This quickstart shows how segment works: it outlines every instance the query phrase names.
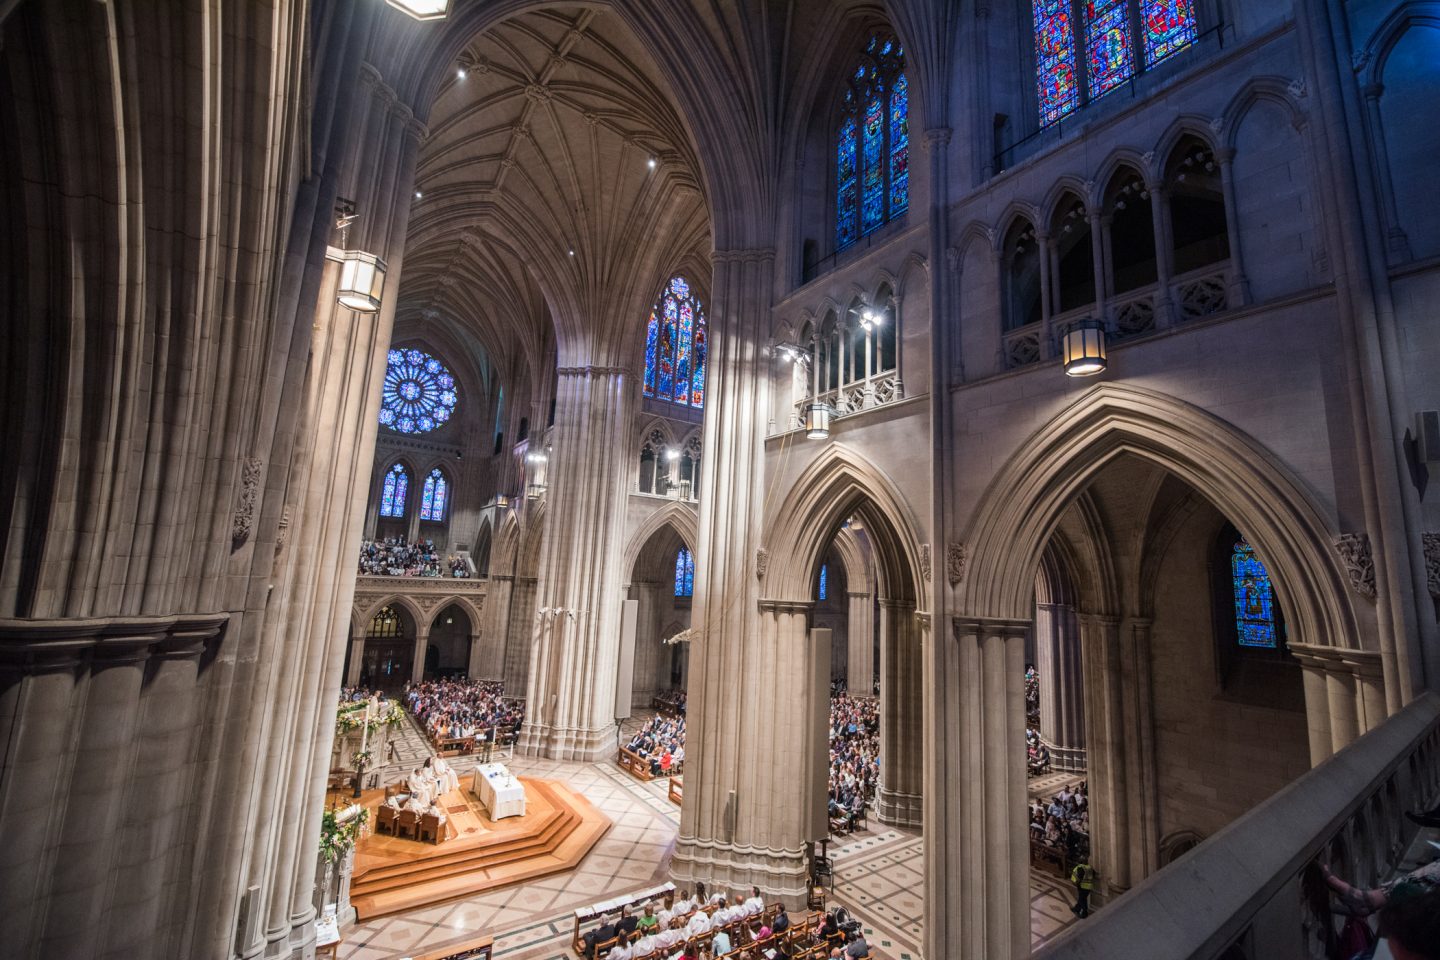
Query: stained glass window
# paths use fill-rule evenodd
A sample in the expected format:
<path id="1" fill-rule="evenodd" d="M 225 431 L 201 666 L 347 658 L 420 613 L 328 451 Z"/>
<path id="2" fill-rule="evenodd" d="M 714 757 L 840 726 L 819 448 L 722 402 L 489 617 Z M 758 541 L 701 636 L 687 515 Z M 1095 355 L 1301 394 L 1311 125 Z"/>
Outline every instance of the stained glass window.
<path id="1" fill-rule="evenodd" d="M 1266 568 L 1256 555 L 1253 548 L 1242 536 L 1233 546 L 1231 557 L 1234 605 L 1239 646 L 1257 648 L 1276 648 L 1278 643 L 1276 616 L 1273 586 Z"/>
<path id="2" fill-rule="evenodd" d="M 1079 104 L 1079 85 L 1076 73 L 1075 41 L 1071 14 L 1071 0 L 1033 0 L 1037 82 L 1041 126 L 1048 125 L 1073 111 Z"/>
<path id="3" fill-rule="evenodd" d="M 1082 94 L 1077 65 L 1082 57 L 1086 70 L 1085 96 L 1090 100 L 1098 99 L 1133 77 L 1139 68 L 1133 40 L 1136 12 L 1143 41 L 1144 64 L 1147 68 L 1190 45 L 1199 37 L 1194 0 L 1138 0 L 1138 6 L 1130 0 L 1078 0 L 1079 14 L 1073 13 L 1077 0 L 1032 0 L 1036 58 L 1037 92 L 1040 125 L 1045 127 L 1077 109 Z M 1079 16 L 1080 30 L 1074 23 Z"/>
<path id="4" fill-rule="evenodd" d="M 687 548 L 681 547 L 677 554 L 675 570 L 674 597 L 693 597 L 694 575 L 694 564 L 692 552 Z"/>
<path id="5" fill-rule="evenodd" d="M 836 138 L 836 249 L 843 248 L 908 209 L 908 83 L 904 71 L 904 49 L 893 37 L 877 34 L 870 38 L 857 66 L 848 76 Z"/>
<path id="6" fill-rule="evenodd" d="M 1134 62 L 1130 35 L 1129 0 L 1089 0 L 1085 4 L 1085 30 L 1090 99 L 1098 99 L 1132 76 L 1134 72 Z"/>
<path id="7" fill-rule="evenodd" d="M 702 306 L 692 294 L 689 282 L 677 275 L 670 280 L 650 316 L 647 329 L 645 377 L 643 387 L 644 395 L 695 408 L 703 407 L 705 391 L 705 366 L 707 358 L 708 334 Z"/>
<path id="8" fill-rule="evenodd" d="M 822 564 L 819 575 L 818 586 L 818 600 L 823 601 L 828 600 L 828 565 Z"/>
<path id="9" fill-rule="evenodd" d="M 419 349 L 390 349 L 388 356 L 387 369 L 382 389 L 382 403 L 379 415 L 380 424 L 404 434 L 427 433 L 447 421 L 453 413 L 458 401 L 457 386 L 452 374 L 437 360 Z"/>
<path id="10" fill-rule="evenodd" d="M 441 470 L 437 466 L 427 477 L 423 485 L 420 515 L 421 520 L 442 521 L 445 516 L 446 502 L 448 498 L 448 485 Z"/>
<path id="11" fill-rule="evenodd" d="M 385 475 L 380 506 L 380 517 L 404 518 L 408 485 L 408 474 L 403 465 L 396 463 Z"/>
<path id="12" fill-rule="evenodd" d="M 1146 67 L 1150 66 L 1190 45 L 1197 37 L 1198 31 L 1194 5 L 1194 0 L 1141 0 L 1141 22 L 1144 41 Z"/>

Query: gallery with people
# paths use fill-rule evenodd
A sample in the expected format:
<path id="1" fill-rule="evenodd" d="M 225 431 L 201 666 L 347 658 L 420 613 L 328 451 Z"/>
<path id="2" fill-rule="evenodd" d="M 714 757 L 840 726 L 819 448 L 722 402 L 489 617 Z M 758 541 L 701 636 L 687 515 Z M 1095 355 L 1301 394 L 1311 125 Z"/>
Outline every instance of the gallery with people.
<path id="1" fill-rule="evenodd" d="M 0 532 L 0 956 L 37 960 L 1440 960 L 1440 1 L 1407 0 L 0 0 L 0 295 L 5 303 Z"/>

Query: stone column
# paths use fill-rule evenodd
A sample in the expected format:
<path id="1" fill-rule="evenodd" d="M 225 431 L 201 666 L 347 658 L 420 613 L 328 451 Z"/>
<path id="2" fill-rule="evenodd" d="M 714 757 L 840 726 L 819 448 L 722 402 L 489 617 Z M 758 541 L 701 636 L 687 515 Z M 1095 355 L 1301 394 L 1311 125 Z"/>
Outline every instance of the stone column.
<path id="1" fill-rule="evenodd" d="M 660 618 L 661 584 L 653 582 L 638 582 L 632 585 L 637 601 L 637 622 L 634 655 L 631 663 L 618 665 L 620 670 L 633 670 L 632 691 L 632 707 L 647 708 L 658 688 L 662 674 L 668 673 L 668 656 L 661 657 L 659 630 Z"/>
<path id="2" fill-rule="evenodd" d="M 847 689 L 852 696 L 872 697 L 874 688 L 874 664 L 875 632 L 873 620 L 874 601 L 870 593 L 852 592 L 848 596 L 846 671 Z"/>
<path id="3" fill-rule="evenodd" d="M 418 683 L 424 679 L 425 661 L 428 648 L 429 632 L 428 627 L 417 627 L 417 633 L 414 644 L 412 660 L 412 669 L 411 680 Z"/>
<path id="4" fill-rule="evenodd" d="M 879 817 L 884 823 L 918 827 L 922 824 L 923 760 L 923 670 L 919 629 L 914 604 L 882 600 L 880 608 L 881 632 L 881 714 L 880 727 L 882 780 L 879 793 Z"/>
<path id="5" fill-rule="evenodd" d="M 1302 665 L 1312 764 L 1317 764 L 1381 723 L 1388 715 L 1385 702 L 1383 670 L 1380 651 L 1336 647 L 1294 642 L 1287 645 Z"/>
<path id="6" fill-rule="evenodd" d="M 1226 147 L 1215 151 L 1216 158 L 1220 165 L 1222 192 L 1226 216 L 1227 236 L 1230 263 L 1228 296 L 1231 309 L 1248 304 L 1251 300 L 1248 279 L 1244 267 L 1235 196 L 1233 170 L 1234 149 Z"/>
<path id="7" fill-rule="evenodd" d="M 492 574 L 489 578 L 482 634 L 482 660 L 479 674 L 486 679 L 503 679 L 505 675 L 506 647 L 515 582 L 515 577 L 508 575 Z M 507 694 L 513 696 L 519 691 L 506 687 Z"/>
<path id="8" fill-rule="evenodd" d="M 1049 232 L 1036 229 L 1036 239 L 1038 248 L 1041 319 L 1043 334 L 1041 339 L 1042 357 L 1048 360 L 1058 355 L 1058 337 L 1053 325 L 1054 306 L 1053 301 L 1052 259 L 1054 255 L 1053 246 Z"/>
<path id="9" fill-rule="evenodd" d="M 1029 855 L 1023 677 L 1025 635 L 1030 626 L 1027 621 L 956 617 L 953 622 L 957 670 L 948 686 L 959 707 L 949 715 L 954 726 L 946 732 L 947 763 L 958 764 L 946 774 L 958 778 L 957 803 L 948 815 L 958 819 L 957 844 L 951 851 L 952 862 L 943 866 L 951 898 L 948 908 L 965 919 L 958 932 L 959 948 L 951 955 L 960 960 L 1010 960 L 1030 955 Z"/>
<path id="10" fill-rule="evenodd" d="M 808 602 L 760 605 L 768 557 L 763 548 L 764 426 L 769 418 L 765 344 L 769 335 L 773 250 L 724 250 L 715 252 L 710 324 L 711 392 L 704 411 L 707 442 L 700 507 L 697 573 L 692 625 L 696 632 L 689 665 L 688 731 L 684 803 L 672 871 L 679 879 L 712 881 L 718 885 L 754 883 L 769 893 L 797 897 L 804 891 L 807 868 L 802 798 L 796 795 L 793 770 L 799 769 L 798 719 L 804 715 L 804 694 L 791 684 L 735 684 L 763 662 L 779 677 L 808 677 L 804 656 Z"/>
<path id="11" fill-rule="evenodd" d="M 1063 771 L 1080 771 L 1085 769 L 1084 692 L 1078 621 L 1073 607 L 1067 604 L 1038 604 L 1035 629 L 1036 647 L 1036 664 L 1040 690 L 1040 734 L 1050 749 L 1054 768 Z"/>
<path id="12" fill-rule="evenodd" d="M 805 892 L 816 791 L 824 789 L 824 776 L 816 774 L 815 715 L 829 699 L 825 678 L 812 676 L 816 659 L 828 665 L 828 652 L 815 647 L 831 641 L 827 630 L 808 631 L 807 622 L 812 605 L 806 601 L 762 601 L 758 627 L 740 644 L 721 650 L 705 636 L 695 642 L 687 720 L 690 731 L 734 729 L 730 736 L 691 732 L 687 739 L 686 796 L 673 872 L 683 879 L 710 879 L 717 888 L 756 885 L 773 894 L 799 899 Z M 734 680 L 758 663 L 770 664 L 774 676 L 792 678 L 788 683 L 735 685 Z M 697 778 L 703 788 L 697 793 L 691 785 Z"/>
<path id="13" fill-rule="evenodd" d="M 528 683 L 527 718 L 519 746 L 526 755 L 592 761 L 608 754 L 615 742 L 614 701 L 619 642 L 621 565 L 634 384 L 628 370 L 621 368 L 588 366 L 560 368 L 556 420 L 538 590 L 538 617 Z"/>
<path id="14" fill-rule="evenodd" d="M 517 577 L 513 581 L 508 622 L 506 628 L 502 678 L 507 696 L 517 697 L 526 691 L 530 663 L 532 658 L 533 632 L 537 618 L 536 609 L 536 580 L 528 577 Z"/>
<path id="15" fill-rule="evenodd" d="M 1095 318 L 1105 324 L 1107 331 L 1110 330 L 1108 304 L 1108 282 L 1110 258 L 1109 254 L 1110 218 L 1096 211 L 1089 211 L 1088 220 L 1091 230 L 1093 271 L 1095 291 Z"/>
<path id="16" fill-rule="evenodd" d="M 1146 184 L 1150 199 L 1156 258 L 1158 289 L 1155 307 L 1155 324 L 1157 328 L 1165 328 L 1173 325 L 1176 320 L 1172 288 L 1173 276 L 1173 232 L 1168 201 L 1168 192 L 1161 181 Z"/>

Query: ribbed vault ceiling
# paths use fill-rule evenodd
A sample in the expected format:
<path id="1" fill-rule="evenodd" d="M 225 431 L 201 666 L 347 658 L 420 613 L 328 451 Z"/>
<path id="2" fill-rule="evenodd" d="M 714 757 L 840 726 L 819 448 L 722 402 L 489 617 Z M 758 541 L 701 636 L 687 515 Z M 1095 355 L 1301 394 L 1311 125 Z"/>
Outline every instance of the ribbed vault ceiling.
<path id="1" fill-rule="evenodd" d="M 435 102 L 418 162 L 417 184 L 424 196 L 414 204 L 399 303 L 401 324 L 421 316 L 470 326 L 502 370 L 524 363 L 536 375 L 554 343 L 561 363 L 636 363 L 647 309 L 671 269 L 709 249 L 709 227 L 689 138 L 648 57 L 616 17 L 595 10 L 534 11 L 502 22 L 467 44 L 450 79 Z"/>

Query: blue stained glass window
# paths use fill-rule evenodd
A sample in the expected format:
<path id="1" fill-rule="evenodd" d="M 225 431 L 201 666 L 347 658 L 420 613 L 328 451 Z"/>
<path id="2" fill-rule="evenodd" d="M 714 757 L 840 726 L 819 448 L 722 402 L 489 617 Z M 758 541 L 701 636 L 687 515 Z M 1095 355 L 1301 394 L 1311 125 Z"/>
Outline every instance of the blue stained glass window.
<path id="1" fill-rule="evenodd" d="M 674 596 L 679 597 L 693 597 L 694 577 L 694 562 L 692 553 L 688 548 L 682 547 L 677 554 L 675 569 Z"/>
<path id="2" fill-rule="evenodd" d="M 908 81 L 903 73 L 897 77 L 890 95 L 890 133 L 889 138 L 890 160 L 890 207 L 892 217 L 908 208 Z"/>
<path id="3" fill-rule="evenodd" d="M 647 330 L 645 370 L 645 377 L 643 391 L 645 396 L 656 396 L 656 356 L 659 321 L 656 311 L 652 310 L 649 320 Z"/>
<path id="4" fill-rule="evenodd" d="M 644 395 L 695 408 L 703 407 L 706 386 L 705 367 L 708 355 L 708 335 L 705 317 L 700 302 L 693 297 L 689 283 L 683 277 L 677 276 L 670 280 L 651 314 L 647 331 L 646 366 L 643 388 Z"/>
<path id="5" fill-rule="evenodd" d="M 1145 51 L 1145 64 L 1150 66 L 1190 45 L 1197 38 L 1198 30 L 1193 0 L 1141 0 L 1141 20 Z"/>
<path id="6" fill-rule="evenodd" d="M 872 34 L 861 56 L 861 62 L 848 77 L 842 99 L 842 113 L 836 133 L 836 249 L 843 248 L 908 209 L 908 81 L 904 72 L 904 48 L 892 37 Z"/>
<path id="7" fill-rule="evenodd" d="M 822 564 L 819 575 L 818 586 L 818 600 L 823 601 L 828 599 L 828 565 Z"/>
<path id="8" fill-rule="evenodd" d="M 1129 0 L 1090 0 L 1085 5 L 1085 29 L 1090 98 L 1097 99 L 1109 92 L 1134 74 L 1134 61 L 1130 35 Z"/>
<path id="9" fill-rule="evenodd" d="M 1033 0 L 1037 82 L 1041 126 L 1048 125 L 1073 111 L 1079 104 L 1079 86 L 1076 74 L 1075 41 L 1071 16 L 1071 0 Z"/>
<path id="10" fill-rule="evenodd" d="M 385 475 L 380 506 L 380 517 L 403 518 L 405 513 L 408 475 L 403 465 L 396 463 Z"/>
<path id="11" fill-rule="evenodd" d="M 1265 565 L 1259 560 L 1250 544 L 1242 536 L 1233 546 L 1231 558 L 1235 615 L 1239 646 L 1258 648 L 1277 648 L 1278 636 L 1273 586 Z"/>
<path id="12" fill-rule="evenodd" d="M 420 520 L 440 521 L 444 519 L 446 504 L 448 497 L 448 484 L 439 467 L 433 469 L 426 479 L 422 488 Z"/>
<path id="13" fill-rule="evenodd" d="M 858 192 L 856 179 L 857 159 L 857 124 L 851 116 L 842 123 L 837 150 L 837 224 L 836 233 L 837 247 L 844 247 L 859 237 L 858 220 Z"/>
<path id="14" fill-rule="evenodd" d="M 424 352 L 413 349 L 390 349 L 387 359 L 387 368 L 382 388 L 382 401 L 379 417 L 381 425 L 405 434 L 426 433 L 449 420 L 458 402 L 458 389 L 455 379 L 439 361 Z"/>

